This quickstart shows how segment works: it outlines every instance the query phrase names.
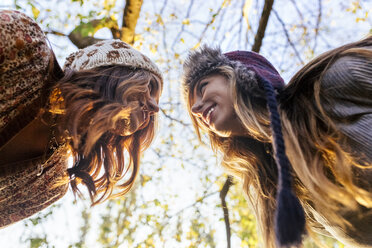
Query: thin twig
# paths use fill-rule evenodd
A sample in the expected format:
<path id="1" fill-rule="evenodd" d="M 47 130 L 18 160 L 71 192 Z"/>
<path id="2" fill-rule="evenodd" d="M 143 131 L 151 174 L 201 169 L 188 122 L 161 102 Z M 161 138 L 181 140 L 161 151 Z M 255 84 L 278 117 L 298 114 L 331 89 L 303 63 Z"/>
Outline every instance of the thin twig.
<path id="1" fill-rule="evenodd" d="M 174 50 L 174 46 L 179 42 L 179 39 L 181 35 L 184 31 L 185 29 L 185 25 L 187 24 L 182 24 L 181 29 L 174 40 L 173 45 L 172 43 L 171 49 Z M 188 19 L 190 15 L 192 7 L 194 3 L 194 0 L 191 0 L 187 10 L 186 13 L 185 19 Z"/>
<path id="2" fill-rule="evenodd" d="M 285 24 L 281 18 L 280 17 L 278 13 L 274 10 L 272 10 L 274 13 L 276 17 L 281 24 L 283 28 L 283 30 L 287 39 L 287 40 L 294 51 L 297 57 L 302 64 L 304 64 L 303 59 L 302 61 L 301 57 L 294 44 L 291 40 L 287 29 L 286 30 Z"/>
<path id="3" fill-rule="evenodd" d="M 227 205 L 226 200 L 226 196 L 229 190 L 229 189 L 233 184 L 233 180 L 231 176 L 228 176 L 224 184 L 220 193 L 220 197 L 223 211 L 224 215 L 224 220 L 226 229 L 227 243 L 227 248 L 231 248 L 231 229 L 229 219 L 229 214 Z"/>
<path id="4" fill-rule="evenodd" d="M 209 27 L 213 24 L 216 19 L 216 18 L 220 13 L 221 11 L 224 7 L 226 0 L 224 0 L 222 4 L 215 14 L 212 15 L 212 19 L 206 24 L 204 30 L 202 32 L 198 42 L 199 43 L 201 42 L 205 34 Z"/>
<path id="5" fill-rule="evenodd" d="M 172 121 L 173 121 L 177 122 L 186 127 L 190 126 L 190 125 L 185 123 L 182 121 L 172 117 L 166 113 L 164 109 L 160 108 L 160 109 L 164 116 Z"/>
<path id="6" fill-rule="evenodd" d="M 318 0 L 318 12 L 317 21 L 315 29 L 315 33 L 314 42 L 313 51 L 314 53 L 317 45 L 317 43 L 319 32 L 320 23 L 322 18 L 322 4 L 321 0 Z"/>
<path id="7" fill-rule="evenodd" d="M 52 34 L 58 36 L 67 36 L 67 35 L 61 32 L 53 30 L 51 30 L 43 32 L 46 34 Z"/>

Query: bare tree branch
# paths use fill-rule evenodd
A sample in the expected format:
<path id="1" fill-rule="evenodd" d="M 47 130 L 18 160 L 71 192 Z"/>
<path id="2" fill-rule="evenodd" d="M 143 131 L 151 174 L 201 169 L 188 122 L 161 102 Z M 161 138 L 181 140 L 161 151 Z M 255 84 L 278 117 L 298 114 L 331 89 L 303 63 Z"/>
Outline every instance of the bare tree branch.
<path id="1" fill-rule="evenodd" d="M 49 30 L 44 32 L 46 34 L 52 34 L 58 36 L 67 36 L 67 35 L 61 32 L 53 30 Z"/>
<path id="2" fill-rule="evenodd" d="M 231 248 L 231 229 L 229 219 L 229 214 L 227 205 L 226 200 L 226 196 L 229 190 L 229 189 L 233 184 L 233 180 L 232 176 L 228 176 L 220 192 L 220 197 L 223 211 L 224 215 L 224 220 L 226 229 L 227 243 L 227 248 Z"/>
<path id="3" fill-rule="evenodd" d="M 78 48 L 81 49 L 93 44 L 94 44 L 97 42 L 102 40 L 103 39 L 99 39 L 92 37 L 89 36 L 83 37 L 78 33 L 73 33 L 73 32 L 69 34 L 68 37 L 73 44 Z"/>
<path id="4" fill-rule="evenodd" d="M 260 50 L 266 29 L 268 21 L 272 8 L 274 1 L 275 0 L 265 0 L 265 2 L 260 19 L 258 28 L 255 36 L 254 43 L 252 47 L 252 51 L 257 52 Z"/>
<path id="5" fill-rule="evenodd" d="M 100 19 L 94 19 L 96 20 L 91 20 L 90 22 L 82 24 L 75 28 L 68 36 L 68 37 L 73 44 L 80 49 L 83 48 L 84 48 L 97 42 L 101 40 L 103 39 L 97 39 L 91 36 L 83 36 L 82 32 L 81 31 L 83 28 L 88 27 L 96 28 L 97 26 L 101 24 L 102 20 Z"/>
<path id="6" fill-rule="evenodd" d="M 322 18 L 322 1 L 320 0 L 318 0 L 318 13 L 316 26 L 315 31 L 314 43 L 313 50 L 314 52 L 317 46 L 317 44 L 319 32 L 320 23 Z"/>
<path id="7" fill-rule="evenodd" d="M 160 15 L 162 16 L 166 6 L 168 2 L 168 0 L 165 0 L 163 3 L 163 5 L 160 11 Z"/>
<path id="8" fill-rule="evenodd" d="M 294 6 L 298 14 L 302 21 L 303 23 L 304 19 L 303 15 L 299 9 L 296 1 L 294 0 L 290 0 Z"/>
<path id="9" fill-rule="evenodd" d="M 160 108 L 160 109 L 164 116 L 172 121 L 173 121 L 177 122 L 186 127 L 189 126 L 191 125 L 185 123 L 182 121 L 172 117 L 168 114 L 166 113 L 164 109 Z"/>
<path id="10" fill-rule="evenodd" d="M 200 37 L 199 38 L 199 42 L 197 43 L 200 43 L 205 35 L 206 33 L 206 32 L 211 25 L 215 22 L 216 18 L 220 13 L 221 11 L 224 7 L 226 3 L 226 2 L 225 0 L 215 14 L 212 15 L 212 19 L 206 24 L 204 30 L 202 32 Z"/>
<path id="11" fill-rule="evenodd" d="M 304 64 L 304 63 L 301 57 L 294 44 L 291 40 L 287 29 L 286 30 L 285 24 L 281 18 L 280 17 L 278 13 L 274 10 L 273 11 L 276 17 L 281 24 L 283 28 L 283 30 L 287 39 L 288 42 L 294 51 L 297 57 L 302 64 Z"/>
<path id="12" fill-rule="evenodd" d="M 173 45 L 172 43 L 171 49 L 173 50 L 175 45 L 179 42 L 179 38 L 184 31 L 185 29 L 185 24 L 182 24 L 181 29 L 174 40 Z M 187 10 L 186 13 L 185 19 L 188 19 L 190 15 L 191 9 L 194 3 L 194 0 L 191 0 Z"/>

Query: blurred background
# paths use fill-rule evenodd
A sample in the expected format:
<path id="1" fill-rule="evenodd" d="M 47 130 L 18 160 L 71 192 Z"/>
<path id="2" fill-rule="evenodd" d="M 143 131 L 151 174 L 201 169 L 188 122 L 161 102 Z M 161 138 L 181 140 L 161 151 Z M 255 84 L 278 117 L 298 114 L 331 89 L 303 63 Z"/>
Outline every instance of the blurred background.
<path id="1" fill-rule="evenodd" d="M 116 38 L 131 44 L 156 62 L 164 73 L 165 85 L 160 103 L 159 126 L 155 142 L 144 154 L 136 187 L 124 198 L 111 200 L 91 209 L 89 198 L 76 200 L 71 192 L 52 206 L 26 220 L 0 230 L 0 248 L 33 247 L 90 247 L 182 248 L 191 247 L 261 247 L 259 237 L 256 232 L 255 222 L 244 198 L 241 186 L 237 180 L 230 181 L 218 162 L 219 158 L 210 151 L 208 141 L 204 136 L 204 146 L 197 139 L 180 95 L 182 64 L 189 51 L 205 44 L 220 46 L 223 52 L 235 50 L 252 50 L 260 53 L 270 60 L 282 75 L 286 82 L 309 60 L 323 52 L 349 42 L 361 39 L 372 32 L 372 0 L 207 0 L 201 1 L 187 0 L 1 0 L 0 9 L 17 9 L 35 19 L 46 33 L 62 67 L 67 55 L 98 40 Z M 345 247 L 333 239 L 320 236 L 319 241 L 326 247 Z M 306 240 L 305 248 L 318 247 L 312 240 Z"/>

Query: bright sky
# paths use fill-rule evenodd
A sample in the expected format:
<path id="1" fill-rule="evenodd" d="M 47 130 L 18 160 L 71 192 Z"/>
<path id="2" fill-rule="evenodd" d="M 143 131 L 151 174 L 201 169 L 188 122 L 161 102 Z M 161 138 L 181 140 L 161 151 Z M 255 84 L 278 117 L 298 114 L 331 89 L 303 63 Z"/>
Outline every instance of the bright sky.
<path id="1" fill-rule="evenodd" d="M 169 204 L 170 215 L 194 203 L 200 194 L 200 190 L 205 187 L 199 179 L 202 173 L 209 173 L 212 179 L 218 178 L 222 171 L 210 150 L 206 148 L 199 148 L 196 154 L 191 154 L 192 146 L 182 141 L 192 136 L 190 129 L 183 129 L 179 126 L 173 136 L 175 145 L 174 157 L 170 156 L 159 161 L 155 152 L 157 147 L 164 145 L 164 137 L 169 138 L 169 132 L 176 129 L 162 128 L 170 121 L 160 113 L 160 126 L 158 135 L 150 150 L 146 153 L 141 169 L 141 174 L 155 176 L 160 179 L 158 185 L 150 184 L 145 185 L 141 193 L 144 202 L 156 199 Z M 24 227 L 27 222 L 20 222 L 0 231 L 1 248 L 16 248 L 29 247 L 28 243 L 18 243 L 22 237 L 28 237 L 32 234 L 48 233 L 48 238 L 55 247 L 66 247 L 66 243 L 71 243 L 78 240 L 79 230 L 81 220 L 80 215 L 82 208 L 89 208 L 89 201 L 78 200 L 78 204 L 72 205 L 73 197 L 70 191 L 60 202 L 62 206 L 55 209 L 53 215 L 48 217 L 46 222 L 35 227 Z M 343 0 L 335 1 L 325 0 L 324 5 L 324 14 L 330 22 L 330 27 L 318 40 L 322 45 L 314 52 L 317 54 L 328 49 L 326 43 L 331 47 L 335 47 L 347 41 L 361 38 L 367 34 L 371 28 L 371 17 L 367 17 L 368 21 L 356 23 L 354 18 L 337 9 Z M 275 32 L 282 32 L 282 28 L 274 15 L 269 18 L 276 24 L 269 26 L 261 53 L 271 59 L 274 65 L 279 67 L 287 62 L 287 57 L 282 61 L 280 51 L 273 47 L 286 42 L 282 36 L 282 40 L 273 40 Z M 181 71 L 180 67 L 172 69 L 165 77 L 169 86 L 165 88 L 160 104 L 163 109 L 170 110 L 169 104 L 179 99 L 178 85 Z M 214 45 L 221 42 L 222 51 L 229 51 L 237 49 L 249 49 L 241 42 L 230 42 L 230 38 L 238 27 L 237 24 L 234 28 L 217 39 L 211 35 L 205 36 L 204 42 Z M 49 36 L 52 46 L 58 57 L 60 64 L 64 64 L 64 57 L 77 49 L 67 39 L 53 36 Z M 217 8 L 221 4 L 220 0 L 196 2 L 189 18 L 191 22 L 200 19 L 208 20 L 209 10 L 206 6 Z M 181 57 L 185 57 L 188 49 L 195 45 L 196 41 L 192 34 L 200 33 L 203 26 L 196 21 L 191 31 L 186 32 L 185 36 L 186 42 L 177 42 L 173 45 Z M 183 0 L 174 0 L 169 2 L 165 11 L 164 20 L 168 17 L 170 13 L 186 14 L 189 1 Z M 286 7 L 286 1 L 278 0 L 275 7 L 284 21 L 293 22 L 295 10 Z M 172 43 L 182 27 L 174 25 L 169 27 L 166 34 L 159 33 L 143 41 L 148 42 L 167 36 L 168 44 Z M 217 195 L 210 198 L 210 204 L 202 212 L 212 219 L 220 219 L 221 209 L 213 209 L 215 204 L 219 201 Z M 223 222 L 212 221 L 209 225 L 216 225 L 217 247 L 226 247 L 225 231 Z M 145 18 L 146 13 L 159 12 L 164 1 L 145 1 L 140 18 Z M 70 4 L 58 4 L 58 0 L 37 1 L 39 6 L 42 4 L 51 8 L 58 6 L 59 13 L 64 13 L 71 8 Z M 100 213 L 105 212 L 106 204 L 89 209 L 94 223 L 100 222 Z M 179 119 L 189 123 L 187 115 L 182 106 L 176 106 L 174 112 L 170 112 L 173 118 Z M 164 59 L 166 53 L 159 44 L 159 53 L 153 53 L 145 46 L 143 52 L 155 60 Z M 261 11 L 256 11 L 255 1 L 246 1 L 245 10 L 248 15 L 259 15 Z M 288 70 L 282 74 L 287 81 L 294 71 L 298 70 L 300 64 L 293 58 L 295 66 L 289 68 L 283 67 Z M 60 20 L 53 20 L 57 29 L 66 33 L 73 29 L 73 26 L 64 27 Z M 96 236 L 90 231 L 87 247 L 91 248 L 100 247 L 95 242 Z M 6 8 L 13 5 L 13 0 L 1 0 L 0 8 Z M 314 9 L 310 0 L 297 4 L 302 8 Z M 142 20 L 138 22 L 137 32 L 141 32 L 149 20 Z M 191 166 L 189 162 L 185 162 L 185 168 L 181 170 L 181 163 L 192 157 L 195 165 Z M 240 247 L 239 237 L 233 236 L 233 247 Z M 368 0 L 363 2 L 363 8 L 372 9 L 372 2 Z M 100 37 L 107 37 L 108 32 L 103 30 L 96 35 Z M 210 193 L 219 189 L 216 185 L 211 183 Z M 154 165 L 154 161 L 161 164 L 164 168 L 158 173 L 159 165 Z M 49 212 L 49 208 L 38 214 L 42 216 Z M 236 10 L 232 15 L 240 15 L 240 10 Z M 144 226 L 141 235 L 149 231 Z M 25 1 L 17 1 L 20 5 L 25 6 Z M 173 248 L 176 244 L 168 243 L 168 247 Z M 306 55 L 302 54 L 302 60 L 307 61 Z M 201 163 L 202 159 L 198 160 L 198 158 L 206 159 L 206 164 Z M 162 64 L 162 70 L 168 70 L 166 66 Z M 31 10 L 27 9 L 27 14 L 32 15 Z M 173 195 L 178 195 L 178 198 L 169 198 Z M 88 12 L 90 8 L 86 7 L 84 11 Z M 205 172 L 204 167 L 210 168 Z M 289 47 L 287 52 L 292 52 Z M 313 22 L 310 18 L 307 22 Z M 198 144 L 195 139 L 194 145 Z"/>

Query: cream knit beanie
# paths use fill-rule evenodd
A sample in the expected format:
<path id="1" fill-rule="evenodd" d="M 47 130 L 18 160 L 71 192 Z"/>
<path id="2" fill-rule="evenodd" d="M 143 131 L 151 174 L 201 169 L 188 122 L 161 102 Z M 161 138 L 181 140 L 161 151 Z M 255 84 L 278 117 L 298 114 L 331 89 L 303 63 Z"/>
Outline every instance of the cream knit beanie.
<path id="1" fill-rule="evenodd" d="M 64 68 L 69 68 L 77 71 L 86 70 L 101 66 L 117 65 L 121 65 L 136 69 L 144 69 L 149 71 L 160 77 L 162 81 L 162 75 L 159 69 L 154 62 L 149 59 L 148 57 L 136 50 L 126 43 L 120 40 L 105 40 L 96 43 L 85 48 L 79 50 L 69 55 L 66 59 L 65 63 Z"/>

